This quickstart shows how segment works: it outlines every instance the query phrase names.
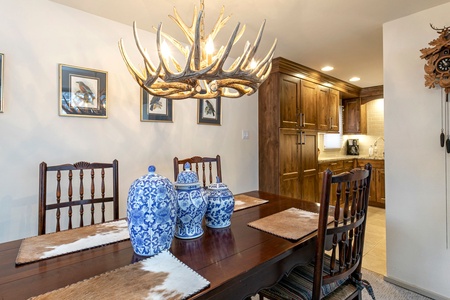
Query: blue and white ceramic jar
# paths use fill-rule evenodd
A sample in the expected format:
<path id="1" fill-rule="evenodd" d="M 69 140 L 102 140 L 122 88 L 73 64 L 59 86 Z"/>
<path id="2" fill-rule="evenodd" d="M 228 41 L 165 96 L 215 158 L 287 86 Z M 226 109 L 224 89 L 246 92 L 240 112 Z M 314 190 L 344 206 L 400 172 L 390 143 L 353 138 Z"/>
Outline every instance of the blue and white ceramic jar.
<path id="1" fill-rule="evenodd" d="M 178 203 L 177 218 L 175 236 L 181 239 L 191 239 L 199 237 L 203 234 L 202 221 L 206 211 L 207 203 L 207 199 L 205 191 L 201 187 L 196 173 L 190 170 L 190 164 L 186 163 L 184 168 L 185 170 L 178 175 L 175 185 L 178 195 Z"/>
<path id="2" fill-rule="evenodd" d="M 134 251 L 137 255 L 144 256 L 152 256 L 170 248 L 174 236 L 176 221 L 177 202 L 176 201 L 177 193 L 171 182 L 166 178 L 155 173 L 155 167 L 151 165 L 148 169 L 149 173 L 134 181 L 129 189 L 127 205 L 127 215 L 130 238 Z"/>
<path id="3" fill-rule="evenodd" d="M 221 183 L 217 177 L 217 183 L 209 185 L 207 192 L 208 196 L 208 203 L 207 210 L 205 216 L 206 222 L 206 226 L 213 228 L 224 228 L 230 226 L 231 222 L 231 218 L 234 208 L 234 198 L 232 193 L 225 184 Z"/>

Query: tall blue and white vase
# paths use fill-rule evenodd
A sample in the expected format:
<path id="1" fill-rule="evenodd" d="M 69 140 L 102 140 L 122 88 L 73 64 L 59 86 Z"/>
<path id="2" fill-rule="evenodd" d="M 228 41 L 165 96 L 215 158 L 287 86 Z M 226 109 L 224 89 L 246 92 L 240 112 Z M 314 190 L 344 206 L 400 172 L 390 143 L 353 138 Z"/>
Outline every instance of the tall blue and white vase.
<path id="1" fill-rule="evenodd" d="M 232 193 L 225 184 L 221 183 L 217 176 L 217 182 L 210 185 L 207 190 L 208 198 L 208 203 L 207 210 L 205 215 L 206 225 L 211 228 L 224 228 L 230 226 L 231 222 L 231 217 L 233 213 L 234 209 L 234 197 Z"/>
<path id="2" fill-rule="evenodd" d="M 151 165 L 148 169 L 148 174 L 136 179 L 132 184 L 129 190 L 127 205 L 127 217 L 131 243 L 136 254 L 140 256 L 152 256 L 170 248 L 174 236 L 176 223 L 177 211 L 177 193 L 171 182 L 166 178 L 155 173 L 155 167 Z"/>
<path id="3" fill-rule="evenodd" d="M 199 237 L 203 234 L 202 221 L 206 211 L 207 203 L 207 197 L 205 192 L 201 187 L 196 172 L 190 171 L 190 164 L 186 163 L 182 172 L 177 176 L 177 180 L 175 184 L 178 196 L 178 202 L 177 219 L 175 237 L 182 239 L 191 239 Z"/>

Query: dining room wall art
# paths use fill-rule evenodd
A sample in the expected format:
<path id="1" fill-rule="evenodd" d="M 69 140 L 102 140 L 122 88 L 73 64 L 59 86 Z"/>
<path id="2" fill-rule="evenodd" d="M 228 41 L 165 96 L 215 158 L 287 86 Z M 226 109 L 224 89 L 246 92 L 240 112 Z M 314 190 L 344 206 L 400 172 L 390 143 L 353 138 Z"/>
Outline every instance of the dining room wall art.
<path id="1" fill-rule="evenodd" d="M 3 87 L 4 77 L 3 70 L 4 58 L 4 54 L 0 53 L 0 113 L 3 112 Z"/>
<path id="2" fill-rule="evenodd" d="M 221 97 L 210 99 L 198 99 L 198 124 L 215 125 L 221 125 Z"/>
<path id="3" fill-rule="evenodd" d="M 65 116 L 92 117 L 103 118 L 107 118 L 107 72 L 103 71 L 61 64 L 59 66 L 59 80 L 60 84 L 59 93 L 59 116 Z"/>
<path id="4" fill-rule="evenodd" d="M 141 88 L 141 121 L 168 122 L 173 122 L 173 100 L 150 95 L 148 92 Z"/>

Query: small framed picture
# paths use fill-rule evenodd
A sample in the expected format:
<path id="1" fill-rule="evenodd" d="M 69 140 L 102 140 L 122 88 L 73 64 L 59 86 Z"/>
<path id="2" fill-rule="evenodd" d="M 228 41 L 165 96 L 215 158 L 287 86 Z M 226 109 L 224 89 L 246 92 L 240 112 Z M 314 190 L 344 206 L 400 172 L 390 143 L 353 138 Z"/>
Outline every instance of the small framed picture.
<path id="1" fill-rule="evenodd" d="M 93 117 L 103 118 L 107 118 L 107 72 L 98 70 L 83 68 L 60 64 L 59 67 L 60 91 L 60 95 L 59 116 L 66 116 Z"/>
<path id="2" fill-rule="evenodd" d="M 0 53 L 0 113 L 3 112 L 3 93 L 4 77 L 3 70 L 4 58 L 4 54 Z"/>
<path id="3" fill-rule="evenodd" d="M 141 121 L 150 121 L 169 122 L 173 122 L 173 100 L 159 97 L 153 96 L 143 89 L 141 89 Z"/>
<path id="4" fill-rule="evenodd" d="M 198 99 L 198 124 L 217 125 L 221 125 L 221 97 L 210 99 Z"/>

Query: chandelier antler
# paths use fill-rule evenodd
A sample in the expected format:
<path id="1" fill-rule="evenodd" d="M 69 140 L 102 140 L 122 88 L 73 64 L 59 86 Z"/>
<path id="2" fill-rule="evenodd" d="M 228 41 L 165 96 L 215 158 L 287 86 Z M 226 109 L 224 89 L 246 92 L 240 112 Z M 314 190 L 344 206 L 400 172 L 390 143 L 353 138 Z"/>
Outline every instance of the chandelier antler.
<path id="1" fill-rule="evenodd" d="M 155 29 L 157 33 L 156 39 L 159 62 L 157 67 L 151 60 L 147 50 L 143 48 L 138 35 L 136 22 L 133 23 L 133 32 L 137 48 L 144 61 L 143 70 L 138 70 L 131 62 L 124 48 L 123 39 L 119 41 L 119 48 L 124 61 L 130 73 L 136 82 L 149 93 L 154 96 L 176 99 L 194 98 L 199 99 L 208 99 L 220 96 L 231 98 L 235 98 L 255 93 L 260 85 L 268 76 L 271 70 L 272 60 L 277 42 L 276 38 L 267 55 L 259 62 L 254 58 L 259 46 L 265 26 L 265 19 L 263 22 L 253 45 L 246 41 L 242 55 L 236 59 L 228 69 L 223 68 L 233 46 L 238 42 L 245 30 L 245 24 L 240 30 L 240 23 L 237 24 L 226 45 L 221 47 L 215 53 L 213 42 L 218 33 L 226 24 L 231 16 L 224 17 L 224 7 L 222 7 L 219 17 L 209 35 L 205 37 L 204 32 L 204 5 L 202 0 L 200 12 L 195 6 L 191 27 L 183 21 L 174 7 L 174 16 L 168 15 L 181 29 L 190 44 L 186 46 L 168 34 L 162 31 L 162 23 Z M 172 56 L 168 54 L 166 41 L 172 44 L 183 56 L 186 62 L 184 67 Z"/>

